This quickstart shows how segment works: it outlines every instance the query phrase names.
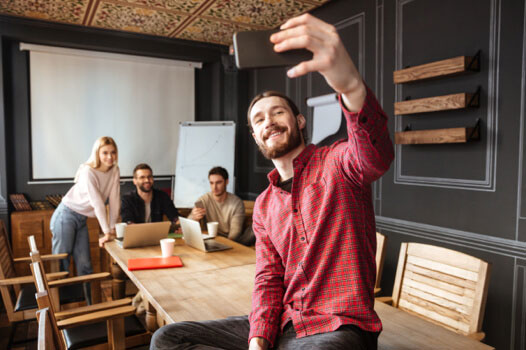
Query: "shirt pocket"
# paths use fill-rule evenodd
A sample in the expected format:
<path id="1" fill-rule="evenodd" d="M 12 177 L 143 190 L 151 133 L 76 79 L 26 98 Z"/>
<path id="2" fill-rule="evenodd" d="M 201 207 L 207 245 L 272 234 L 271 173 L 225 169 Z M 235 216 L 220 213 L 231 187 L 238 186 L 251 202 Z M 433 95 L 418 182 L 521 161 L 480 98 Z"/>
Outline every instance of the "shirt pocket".
<path id="1" fill-rule="evenodd" d="M 301 204 L 301 214 L 304 227 L 308 239 L 310 240 L 312 236 L 321 225 L 324 218 L 324 210 L 326 199 L 326 184 L 323 178 L 321 180 L 306 186 L 300 198 Z"/>

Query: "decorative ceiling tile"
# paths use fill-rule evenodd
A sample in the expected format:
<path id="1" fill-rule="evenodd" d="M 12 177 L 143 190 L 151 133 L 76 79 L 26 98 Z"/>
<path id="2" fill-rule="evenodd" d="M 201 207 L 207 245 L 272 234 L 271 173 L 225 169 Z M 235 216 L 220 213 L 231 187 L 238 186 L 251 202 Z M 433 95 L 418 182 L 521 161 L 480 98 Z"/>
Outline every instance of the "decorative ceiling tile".
<path id="1" fill-rule="evenodd" d="M 233 32 L 241 30 L 256 30 L 276 27 L 290 17 L 309 11 L 329 0 L 0 0 L 0 14 L 20 16 L 58 22 L 63 22 L 102 28 L 134 32 L 167 37 L 177 37 L 192 40 L 224 44 L 231 44 Z"/>
<path id="2" fill-rule="evenodd" d="M 105 2 L 103 2 L 98 7 L 91 23 L 94 26 L 103 28 L 137 32 L 162 36 L 167 35 L 177 27 L 186 17 L 171 12 L 123 5 Z"/>
<path id="3" fill-rule="evenodd" d="M 10 0 L 8 1 L 0 0 L 0 13 L 10 14 L 14 15 L 34 18 L 55 21 L 77 24 L 81 24 L 89 3 L 89 0 Z"/>
<path id="4" fill-rule="evenodd" d="M 131 4 L 136 4 L 145 6 L 153 9 L 153 8 L 179 11 L 190 14 L 200 7 L 206 0 L 120 0 L 121 2 L 125 1 Z"/>
<path id="5" fill-rule="evenodd" d="M 201 15 L 233 21 L 241 23 L 252 24 L 273 28 L 282 23 L 287 19 L 308 11 L 318 6 L 311 3 L 306 3 L 295 0 L 249 0 L 243 1 L 219 0 Z"/>
<path id="6" fill-rule="evenodd" d="M 251 28 L 247 26 L 243 26 L 235 23 L 221 22 L 203 18 L 199 18 L 184 28 L 184 30 L 176 36 L 179 38 L 196 41 L 211 42 L 226 45 L 230 45 L 232 41 L 233 32 L 250 30 Z"/>

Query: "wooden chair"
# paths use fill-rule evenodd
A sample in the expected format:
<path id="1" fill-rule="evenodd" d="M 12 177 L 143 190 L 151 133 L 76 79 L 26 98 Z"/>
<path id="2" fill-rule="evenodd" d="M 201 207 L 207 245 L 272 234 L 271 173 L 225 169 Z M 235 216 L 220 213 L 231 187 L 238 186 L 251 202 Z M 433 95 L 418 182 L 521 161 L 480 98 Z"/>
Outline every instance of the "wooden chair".
<path id="1" fill-rule="evenodd" d="M 59 350 L 59 343 L 55 336 L 53 328 L 51 314 L 49 308 L 44 308 L 36 312 L 38 327 L 38 331 L 37 350 Z"/>
<path id="2" fill-rule="evenodd" d="M 490 264 L 480 259 L 449 249 L 430 245 L 415 243 L 402 243 L 394 284 L 392 299 L 384 298 L 377 298 L 377 300 L 391 302 L 393 306 L 411 313 L 456 332 L 481 341 L 485 335 L 481 330 L 487 294 L 490 271 Z"/>
<path id="3" fill-rule="evenodd" d="M 377 249 L 376 252 L 376 278 L 374 292 L 375 296 L 379 294 L 381 290 L 380 283 L 381 285 L 381 279 L 385 257 L 385 245 L 387 238 L 383 234 L 376 232 Z"/>
<path id="4" fill-rule="evenodd" d="M 96 344 L 90 343 L 80 344 L 77 348 L 89 347 L 91 349 L 125 349 L 124 326 L 124 317 L 135 314 L 135 307 L 128 305 L 94 312 L 86 313 L 68 318 L 57 320 L 52 301 L 47 288 L 44 276 L 41 269 L 41 263 L 37 262 L 32 262 L 31 268 L 37 290 L 36 297 L 40 309 L 49 309 L 49 318 L 54 336 L 53 342 L 57 345 L 59 349 L 64 350 L 73 348 L 67 344 L 66 339 L 68 331 L 76 327 L 90 325 L 104 321 L 107 325 L 107 342 Z"/>
<path id="5" fill-rule="evenodd" d="M 8 346 L 11 346 L 13 338 L 19 323 L 35 320 L 37 308 L 37 304 L 34 295 L 35 292 L 33 278 L 31 275 L 25 276 L 17 276 L 14 267 L 15 263 L 24 263 L 28 264 L 31 262 L 30 258 L 21 258 L 13 259 L 7 232 L 3 221 L 0 219 L 0 291 L 8 319 L 12 326 Z M 58 260 L 65 258 L 68 254 L 60 254 L 56 255 L 46 255 L 42 256 L 42 261 L 58 262 Z M 48 273 L 47 278 L 51 280 L 67 276 L 67 272 Z"/>
<path id="6" fill-rule="evenodd" d="M 136 308 L 130 305 L 132 301 L 130 298 L 126 298 L 70 309 L 63 311 L 56 311 L 57 299 L 53 297 L 57 288 L 69 285 L 101 280 L 110 277 L 108 272 L 80 276 L 53 281 L 48 281 L 45 275 L 43 275 L 43 265 L 33 236 L 29 236 L 28 240 L 31 251 L 30 255 L 32 262 L 32 272 L 34 269 L 34 264 L 38 264 L 40 273 L 42 274 L 39 281 L 46 292 L 46 298 L 45 305 L 38 305 L 41 308 L 49 303 L 53 315 L 52 317 L 57 323 L 60 329 L 61 324 L 69 325 L 63 333 L 65 348 L 61 347 L 61 349 L 78 348 L 89 346 L 106 349 L 107 344 L 113 344 L 112 335 L 108 327 L 100 322 L 103 320 L 95 318 L 91 321 L 87 323 L 80 323 L 72 322 L 70 326 L 67 320 L 84 319 L 91 319 L 92 315 L 97 315 L 99 312 L 108 315 L 112 315 L 112 310 L 130 306 L 134 312 L 125 315 L 123 327 L 123 331 L 124 344 L 128 347 L 132 347 L 148 343 L 152 335 L 146 331 L 138 319 L 134 316 Z M 38 290 L 36 276 L 35 278 L 35 284 Z"/>

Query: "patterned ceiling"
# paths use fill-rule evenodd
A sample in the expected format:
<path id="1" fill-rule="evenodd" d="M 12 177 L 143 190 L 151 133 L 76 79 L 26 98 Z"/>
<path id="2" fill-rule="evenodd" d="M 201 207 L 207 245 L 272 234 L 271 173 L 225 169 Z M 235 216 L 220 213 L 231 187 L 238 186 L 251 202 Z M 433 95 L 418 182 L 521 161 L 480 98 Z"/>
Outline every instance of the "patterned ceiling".
<path id="1" fill-rule="evenodd" d="M 289 18 L 311 10 L 330 0 L 0 0 L 0 13 L 4 14 L 99 28 L 136 32 L 153 35 L 229 45 L 232 40 L 232 34 L 237 31 L 274 28 Z"/>

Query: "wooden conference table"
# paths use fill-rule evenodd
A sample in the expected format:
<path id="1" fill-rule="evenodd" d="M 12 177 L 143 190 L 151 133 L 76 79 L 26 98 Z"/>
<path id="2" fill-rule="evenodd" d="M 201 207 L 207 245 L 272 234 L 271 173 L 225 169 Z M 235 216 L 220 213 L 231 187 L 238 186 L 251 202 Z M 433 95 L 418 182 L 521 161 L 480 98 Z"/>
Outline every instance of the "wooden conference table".
<path id="1" fill-rule="evenodd" d="M 122 298 L 124 293 L 122 273 L 126 274 L 140 290 L 147 301 L 147 323 L 149 330 L 153 331 L 159 325 L 182 321 L 194 321 L 215 319 L 248 314 L 251 309 L 251 298 L 255 269 L 255 250 L 218 236 L 217 241 L 233 246 L 233 249 L 214 253 L 204 253 L 185 245 L 183 240 L 178 239 L 173 253 L 182 259 L 184 267 L 167 269 L 134 271 L 127 271 L 127 259 L 134 258 L 160 256 L 160 246 L 131 249 L 122 249 L 114 242 L 105 243 L 105 247 L 115 263 L 112 273 L 114 277 L 114 297 Z M 494 348 L 451 331 L 383 303 L 376 302 L 375 309 L 382 321 L 384 328 L 379 338 L 379 350 L 454 349 L 489 350 Z"/>

